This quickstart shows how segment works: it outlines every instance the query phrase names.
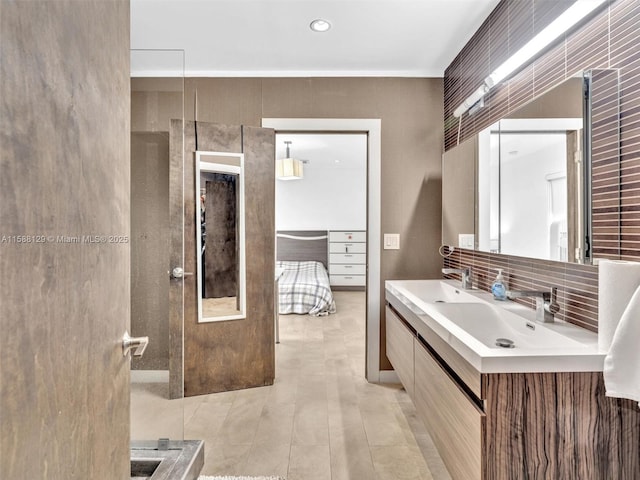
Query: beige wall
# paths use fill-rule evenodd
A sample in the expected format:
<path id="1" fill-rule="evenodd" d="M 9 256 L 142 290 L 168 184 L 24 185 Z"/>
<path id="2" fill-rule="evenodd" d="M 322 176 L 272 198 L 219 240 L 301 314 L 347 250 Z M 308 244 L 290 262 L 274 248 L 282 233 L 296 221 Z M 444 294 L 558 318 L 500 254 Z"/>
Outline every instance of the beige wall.
<path id="1" fill-rule="evenodd" d="M 129 360 L 123 356 L 122 338 L 129 321 L 129 213 L 130 102 L 129 87 L 129 1 L 26 0 L 12 1 L 0 1 L 0 236 L 30 238 L 30 243 L 0 242 L 0 475 L 4 479 L 123 479 L 129 477 Z M 65 243 L 57 237 L 119 236 L 121 242 L 102 241 Z"/>
<path id="2" fill-rule="evenodd" d="M 169 370 L 169 364 L 169 268 L 170 241 L 169 228 L 169 134 L 164 132 L 149 133 L 133 132 L 131 138 L 131 336 L 149 336 L 149 344 L 143 357 L 132 358 L 132 369 L 141 370 Z"/>
<path id="3" fill-rule="evenodd" d="M 436 278 L 440 276 L 441 260 L 437 252 L 441 237 L 441 163 L 443 147 L 443 79 L 359 78 L 255 78 L 233 79 L 191 78 L 185 81 L 185 118 L 193 119 L 194 91 L 198 96 L 198 120 L 217 123 L 261 126 L 261 118 L 380 118 L 382 122 L 382 153 L 381 232 L 401 234 L 401 250 L 381 251 L 381 285 L 369 288 L 381 288 L 381 302 L 384 303 L 384 279 Z M 163 101 L 158 101 L 157 93 L 143 93 L 161 87 L 162 79 L 135 79 L 132 83 L 133 88 L 132 127 L 134 131 L 152 130 L 154 125 L 168 125 Z M 381 320 L 381 369 L 391 369 L 384 352 L 384 319 Z M 175 94 L 167 92 L 164 96 L 169 103 Z"/>

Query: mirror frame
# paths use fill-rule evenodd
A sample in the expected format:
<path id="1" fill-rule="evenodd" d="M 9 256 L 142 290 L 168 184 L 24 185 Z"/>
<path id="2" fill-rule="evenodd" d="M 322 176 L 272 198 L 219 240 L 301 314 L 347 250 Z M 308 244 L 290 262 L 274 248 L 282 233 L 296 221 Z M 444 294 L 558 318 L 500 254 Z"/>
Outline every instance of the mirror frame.
<path id="1" fill-rule="evenodd" d="M 605 70 L 614 72 L 618 69 L 586 69 L 581 72 L 583 87 L 582 96 L 583 112 L 582 161 L 581 177 L 582 183 L 581 187 L 582 191 L 577 193 L 582 197 L 576 213 L 580 219 L 579 232 L 576 232 L 576 245 L 579 249 L 580 256 L 574 262 L 578 264 L 591 264 L 596 262 L 593 253 L 593 222 L 592 163 L 591 138 L 593 134 L 592 121 L 592 87 L 591 83 L 593 71 Z M 479 132 L 443 153 L 443 174 L 445 170 L 444 163 L 447 157 L 467 142 L 475 142 L 476 146 L 474 150 L 474 168 L 476 196 L 476 201 L 473 207 L 475 213 L 474 226 L 474 247 L 462 246 L 456 243 L 450 244 L 451 238 L 445 239 L 445 215 L 443 211 L 442 245 L 457 248 L 468 248 L 478 252 L 476 243 L 477 239 L 477 160 L 478 150 L 477 143 Z M 507 118 L 520 109 L 525 107 L 547 93 L 560 86 L 571 76 L 553 85 L 514 111 L 502 118 Z M 496 118 L 494 124 L 501 120 Z M 446 182 L 443 177 L 443 187 Z M 445 193 L 443 188 L 443 203 Z M 501 251 L 496 254 L 503 254 Z"/>
<path id="2" fill-rule="evenodd" d="M 220 321 L 246 319 L 246 270 L 245 225 L 244 158 L 244 153 L 234 153 L 207 151 L 195 151 L 195 204 L 196 268 L 198 307 L 198 323 L 206 323 Z M 202 246 L 200 230 L 201 217 L 200 180 L 201 172 L 219 173 L 237 175 L 238 179 L 238 214 L 237 218 L 238 252 L 238 299 L 239 313 L 234 315 L 222 315 L 210 317 L 203 317 L 202 296 L 202 262 L 200 253 Z M 207 161 L 208 157 L 234 157 L 238 159 L 239 166 Z"/>

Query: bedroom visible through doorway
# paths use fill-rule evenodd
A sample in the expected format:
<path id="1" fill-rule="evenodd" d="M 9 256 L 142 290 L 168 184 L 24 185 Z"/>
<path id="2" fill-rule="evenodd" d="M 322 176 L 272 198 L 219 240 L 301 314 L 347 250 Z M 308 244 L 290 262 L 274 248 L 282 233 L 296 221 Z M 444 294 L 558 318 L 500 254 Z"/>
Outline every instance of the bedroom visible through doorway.
<path id="1" fill-rule="evenodd" d="M 307 313 L 325 315 L 341 309 L 341 305 L 335 304 L 326 296 L 338 291 L 367 291 L 367 178 L 368 136 L 366 132 L 282 132 L 276 131 L 276 160 L 277 164 L 275 201 L 278 266 L 286 272 L 280 278 L 280 313 Z M 312 266 L 307 262 L 319 262 L 322 266 Z"/>

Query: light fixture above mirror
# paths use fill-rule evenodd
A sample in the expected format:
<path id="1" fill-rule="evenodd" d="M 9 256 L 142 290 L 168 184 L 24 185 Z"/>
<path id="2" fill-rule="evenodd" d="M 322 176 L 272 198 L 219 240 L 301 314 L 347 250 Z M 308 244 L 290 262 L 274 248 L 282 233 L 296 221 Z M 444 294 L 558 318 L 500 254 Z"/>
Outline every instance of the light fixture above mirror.
<path id="1" fill-rule="evenodd" d="M 459 118 L 487 94 L 490 90 L 533 59 L 537 55 L 599 7 L 607 1 L 604 0 L 578 0 L 566 10 L 496 69 L 484 79 L 483 84 L 458 106 L 453 113 L 454 117 Z"/>
<path id="2" fill-rule="evenodd" d="M 286 154 L 284 159 L 276 159 L 276 178 L 280 180 L 298 180 L 303 178 L 303 160 L 292 158 L 290 152 L 290 147 L 291 141 L 285 141 L 286 147 Z"/>

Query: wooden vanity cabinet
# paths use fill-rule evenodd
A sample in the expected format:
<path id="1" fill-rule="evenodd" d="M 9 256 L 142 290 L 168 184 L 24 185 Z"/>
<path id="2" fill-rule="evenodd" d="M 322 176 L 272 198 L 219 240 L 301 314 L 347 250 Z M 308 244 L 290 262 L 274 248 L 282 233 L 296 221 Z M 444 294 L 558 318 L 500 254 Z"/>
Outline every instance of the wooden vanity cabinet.
<path id="1" fill-rule="evenodd" d="M 411 312 L 401 305 L 387 305 L 387 350 L 389 358 L 411 398 L 453 480 L 507 480 L 520 479 L 543 480 L 557 479 L 578 480 L 640 480 L 640 409 L 637 402 L 606 397 L 602 372 L 495 373 L 481 374 L 470 365 L 445 341 L 423 324 L 408 321 Z"/>
<path id="2" fill-rule="evenodd" d="M 425 423 L 437 448 L 454 479 L 481 479 L 481 467 L 482 429 L 485 415 L 472 399 L 446 371 L 442 360 L 429 350 L 424 341 L 413 328 L 394 309 L 387 305 L 386 310 L 386 341 L 387 355 L 403 385 L 415 404 L 417 412 Z M 454 357 L 455 352 L 449 352 L 448 356 L 458 365 L 465 360 Z M 478 385 L 481 377 L 477 374 Z"/>

